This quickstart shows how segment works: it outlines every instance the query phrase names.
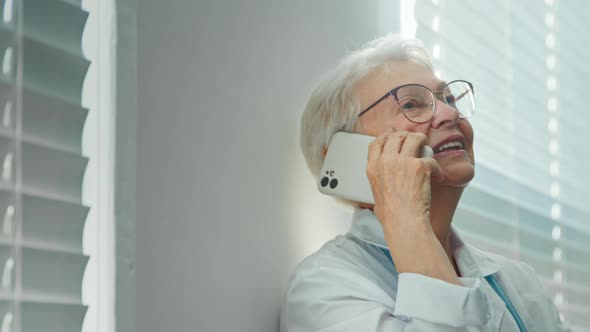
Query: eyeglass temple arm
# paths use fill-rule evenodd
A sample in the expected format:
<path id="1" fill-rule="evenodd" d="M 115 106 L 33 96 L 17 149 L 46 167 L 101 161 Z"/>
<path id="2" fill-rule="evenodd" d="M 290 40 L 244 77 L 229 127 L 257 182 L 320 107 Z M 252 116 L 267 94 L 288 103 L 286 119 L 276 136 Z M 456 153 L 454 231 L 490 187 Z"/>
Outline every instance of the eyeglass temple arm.
<path id="1" fill-rule="evenodd" d="M 469 93 L 469 91 L 465 91 L 465 92 L 461 94 L 454 99 L 459 100 Z M 444 97 L 444 95 L 445 91 L 436 91 L 432 93 L 435 94 L 439 94 Z"/>
<path id="2" fill-rule="evenodd" d="M 459 100 L 469 93 L 469 89 L 468 91 L 466 91 L 457 97 L 456 100 Z"/>
<path id="3" fill-rule="evenodd" d="M 359 117 L 366 113 L 367 112 L 382 101 L 390 95 L 390 92 L 389 92 L 383 96 L 372 104 L 362 111 L 357 117 Z"/>

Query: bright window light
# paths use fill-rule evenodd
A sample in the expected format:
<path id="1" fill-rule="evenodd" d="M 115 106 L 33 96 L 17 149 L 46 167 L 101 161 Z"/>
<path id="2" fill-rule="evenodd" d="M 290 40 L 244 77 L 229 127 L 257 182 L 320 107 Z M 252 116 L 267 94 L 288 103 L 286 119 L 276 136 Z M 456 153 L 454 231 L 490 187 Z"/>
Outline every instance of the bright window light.
<path id="1" fill-rule="evenodd" d="M 551 12 L 547 12 L 545 16 L 545 25 L 550 28 L 551 28 L 554 26 L 555 22 L 555 17 L 553 13 Z"/>
<path id="2" fill-rule="evenodd" d="M 2 283 L 2 289 L 7 290 L 9 290 L 12 286 L 12 279 L 14 264 L 14 259 L 11 257 L 7 259 L 7 260 L 4 267 L 1 283 Z"/>
<path id="3" fill-rule="evenodd" d="M 7 153 L 4 160 L 2 168 L 2 175 L 1 177 L 3 182 L 10 182 L 12 178 L 13 154 L 11 153 Z"/>
<path id="4" fill-rule="evenodd" d="M 555 160 L 550 163 L 549 169 L 551 176 L 553 176 L 555 177 L 559 175 L 559 171 L 560 165 L 558 161 Z"/>
<path id="5" fill-rule="evenodd" d="M 5 128 L 10 128 L 12 123 L 12 115 L 13 105 L 11 100 L 7 100 L 4 106 L 4 110 L 2 120 L 2 126 Z"/>
<path id="6" fill-rule="evenodd" d="M 558 143 L 556 139 L 551 139 L 548 146 L 548 149 L 551 155 L 556 155 L 558 152 Z"/>
<path id="7" fill-rule="evenodd" d="M 12 47 L 8 47 L 5 51 L 2 63 L 2 73 L 5 75 L 9 75 L 11 72 L 12 67 L 13 49 Z"/>
<path id="8" fill-rule="evenodd" d="M 547 56 L 546 64 L 548 69 L 552 70 L 555 69 L 556 65 L 556 59 L 555 55 L 551 54 Z"/>
<path id="9" fill-rule="evenodd" d="M 560 240 L 561 236 L 561 227 L 557 225 L 553 227 L 552 232 L 552 239 L 556 241 Z"/>
<path id="10" fill-rule="evenodd" d="M 549 49 L 554 49 L 555 47 L 556 40 L 555 39 L 555 35 L 552 33 L 550 33 L 546 35 L 545 44 L 546 42 L 546 47 Z"/>
<path id="11" fill-rule="evenodd" d="M 552 197 L 554 198 L 558 198 L 560 193 L 560 187 L 558 182 L 553 182 L 551 185 L 550 192 Z"/>
<path id="12" fill-rule="evenodd" d="M 13 234 L 13 230 L 14 218 L 15 209 L 14 205 L 11 204 L 7 206 L 2 226 L 2 231 L 5 236 L 9 236 Z"/>
<path id="13" fill-rule="evenodd" d="M 555 270 L 554 273 L 553 277 L 554 281 L 558 282 L 558 283 L 563 281 L 563 271 L 559 269 L 560 270 Z"/>
<path id="14" fill-rule="evenodd" d="M 554 97 L 550 97 L 547 102 L 547 109 L 551 112 L 555 112 L 557 109 L 557 99 Z"/>
<path id="15" fill-rule="evenodd" d="M 432 26 L 432 28 L 434 32 L 438 32 L 440 28 L 440 17 L 438 16 L 434 16 Z"/>
<path id="16" fill-rule="evenodd" d="M 556 118 L 550 118 L 548 122 L 548 127 L 547 127 L 549 132 L 552 133 L 557 133 L 558 129 L 558 122 Z"/>
<path id="17" fill-rule="evenodd" d="M 552 75 L 547 78 L 547 89 L 550 91 L 555 91 L 557 87 L 557 80 L 555 76 Z"/>
<path id="18" fill-rule="evenodd" d="M 551 208 L 551 218 L 555 220 L 557 220 L 560 218 L 561 214 L 561 208 L 559 203 L 554 203 Z"/>
<path id="19" fill-rule="evenodd" d="M 11 0 L 5 0 L 3 11 L 3 19 L 4 23 L 8 24 L 11 23 L 13 14 L 13 1 Z"/>
<path id="20" fill-rule="evenodd" d="M 3 318 L 0 332 L 8 332 L 12 331 L 13 316 L 12 312 L 7 312 L 5 316 Z"/>
<path id="21" fill-rule="evenodd" d="M 553 250 L 553 260 L 556 261 L 561 261 L 562 259 L 562 249 L 558 247 L 555 247 Z"/>
<path id="22" fill-rule="evenodd" d="M 400 30 L 401 35 L 405 38 L 415 38 L 416 33 L 417 25 L 415 18 L 415 14 L 414 10 L 415 6 L 415 0 L 401 0 L 400 7 Z"/>
<path id="23" fill-rule="evenodd" d="M 440 57 L 440 44 L 436 43 L 433 47 L 433 58 L 435 59 L 439 59 Z"/>

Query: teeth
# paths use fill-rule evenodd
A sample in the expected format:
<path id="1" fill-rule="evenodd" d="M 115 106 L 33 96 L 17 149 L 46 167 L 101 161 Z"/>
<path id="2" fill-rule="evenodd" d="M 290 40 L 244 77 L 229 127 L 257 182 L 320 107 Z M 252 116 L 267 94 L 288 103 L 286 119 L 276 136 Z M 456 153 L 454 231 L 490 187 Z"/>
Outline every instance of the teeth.
<path id="1" fill-rule="evenodd" d="M 449 148 L 454 147 L 458 147 L 463 150 L 463 146 L 461 142 L 457 141 L 453 142 L 446 143 L 444 144 L 439 147 L 438 148 L 436 152 L 437 153 Z"/>

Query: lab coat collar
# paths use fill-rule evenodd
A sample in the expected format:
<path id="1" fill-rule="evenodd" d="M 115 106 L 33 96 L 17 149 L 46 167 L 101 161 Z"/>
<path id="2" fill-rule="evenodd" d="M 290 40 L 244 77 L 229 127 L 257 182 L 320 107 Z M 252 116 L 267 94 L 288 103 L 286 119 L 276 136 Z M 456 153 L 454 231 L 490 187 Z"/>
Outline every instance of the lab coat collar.
<path id="1" fill-rule="evenodd" d="M 450 241 L 452 253 L 463 277 L 484 277 L 495 273 L 499 271 L 501 266 L 496 262 L 486 253 L 469 245 L 462 240 L 458 232 L 453 225 L 451 225 L 450 236 Z M 354 236 L 363 241 L 381 248 L 389 250 L 386 243 L 381 225 L 372 210 L 365 209 L 355 209 L 353 216 L 350 233 Z"/>

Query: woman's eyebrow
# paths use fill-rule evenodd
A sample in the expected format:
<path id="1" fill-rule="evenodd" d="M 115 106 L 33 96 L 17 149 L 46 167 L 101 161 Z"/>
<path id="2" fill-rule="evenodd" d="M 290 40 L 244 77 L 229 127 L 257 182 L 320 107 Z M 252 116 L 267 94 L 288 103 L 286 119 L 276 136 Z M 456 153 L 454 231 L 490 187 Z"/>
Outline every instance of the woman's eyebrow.
<path id="1" fill-rule="evenodd" d="M 442 90 L 447 84 L 447 82 L 445 81 L 441 81 L 437 86 L 437 91 L 442 91 Z"/>

